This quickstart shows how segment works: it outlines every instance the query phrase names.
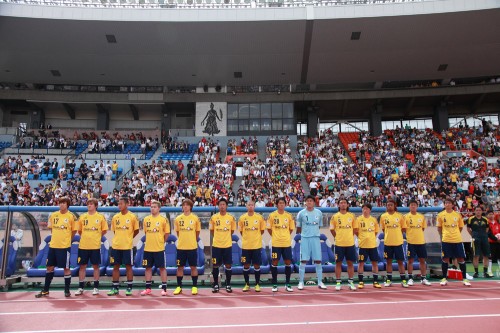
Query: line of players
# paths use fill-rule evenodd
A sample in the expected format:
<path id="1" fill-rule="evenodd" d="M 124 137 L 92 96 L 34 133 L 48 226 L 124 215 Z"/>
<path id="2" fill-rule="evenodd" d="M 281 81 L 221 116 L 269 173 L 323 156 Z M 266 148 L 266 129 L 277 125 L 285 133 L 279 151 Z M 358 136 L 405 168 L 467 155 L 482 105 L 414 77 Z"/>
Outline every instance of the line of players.
<path id="1" fill-rule="evenodd" d="M 340 199 L 338 212 L 330 219 L 330 230 L 335 239 L 336 281 L 335 290 L 342 290 L 341 272 L 343 259 L 347 261 L 348 290 L 364 289 L 364 264 L 369 258 L 373 271 L 373 288 L 380 288 L 377 264 L 380 260 L 377 249 L 377 236 L 380 230 L 384 232 L 384 258 L 387 263 L 387 278 L 383 286 L 388 287 L 392 285 L 392 259 L 397 261 L 402 287 L 414 285 L 413 264 L 415 258 L 419 259 L 422 285 L 432 285 L 426 278 L 426 253 L 424 233 L 427 223 L 424 216 L 417 212 L 418 206 L 416 201 L 409 202 L 410 213 L 404 215 L 396 211 L 396 201 L 388 200 L 385 213 L 380 216 L 380 223 L 371 214 L 371 204 L 362 205 L 362 215 L 357 217 L 348 211 L 348 202 Z M 277 210 L 271 213 L 266 221 L 263 216 L 255 212 L 255 204 L 251 200 L 247 205 L 247 212 L 239 218 L 238 228 L 242 236 L 242 258 L 244 282 L 243 292 L 250 291 L 250 265 L 254 268 L 255 282 L 254 291 L 260 292 L 260 275 L 262 236 L 266 228 L 272 237 L 271 268 L 273 292 L 277 292 L 278 261 L 282 258 L 285 265 L 285 291 L 294 292 L 290 282 L 292 267 L 291 235 L 295 228 L 301 236 L 301 243 L 298 290 L 303 290 L 306 263 L 310 260 L 315 263 L 319 289 L 327 289 L 322 280 L 320 229 L 323 225 L 323 216 L 321 211 L 315 208 L 315 198 L 309 194 L 305 202 L 306 207 L 298 213 L 296 222 L 291 214 L 285 211 L 285 198 L 276 200 Z M 49 288 L 54 275 L 54 267 L 64 267 L 65 296 L 70 297 L 71 276 L 69 266 L 71 240 L 77 231 L 81 236 L 78 253 L 79 275 L 79 287 L 75 295 L 83 295 L 86 269 L 90 259 L 94 269 L 93 295 L 99 295 L 99 274 L 101 238 L 107 231 L 108 227 L 105 217 L 97 211 L 97 200 L 91 199 L 87 203 L 88 212 L 81 215 L 78 222 L 68 209 L 70 200 L 62 197 L 59 201 L 60 210 L 50 215 L 48 227 L 53 231 L 47 259 L 47 270 L 44 287 L 35 297 L 39 298 L 49 295 Z M 119 294 L 120 265 L 126 266 L 127 287 L 124 295 L 131 296 L 133 285 L 133 239 L 139 232 L 139 222 L 135 214 L 128 210 L 128 198 L 121 197 L 118 206 L 120 212 L 112 217 L 111 229 L 114 233 L 110 262 L 113 266 L 112 287 L 107 294 L 111 296 Z M 167 295 L 167 282 L 165 249 L 164 245 L 170 233 L 170 222 L 159 214 L 162 205 L 154 200 L 151 204 L 151 214 L 144 218 L 143 227 L 146 238 L 143 261 L 145 270 L 146 288 L 140 294 L 144 296 L 152 293 L 152 266 L 159 268 L 162 284 L 161 296 Z M 193 296 L 198 293 L 197 249 L 201 223 L 198 217 L 192 212 L 193 203 L 190 199 L 182 202 L 182 213 L 175 218 L 174 227 L 178 236 L 177 251 L 177 286 L 173 294 L 182 294 L 184 266 L 190 265 Z M 231 293 L 232 261 L 232 235 L 236 229 L 236 220 L 227 210 L 227 200 L 221 199 L 218 203 L 219 212 L 210 218 L 210 231 L 213 237 L 212 256 L 213 293 L 219 292 L 219 266 L 224 265 L 226 280 L 226 292 Z M 442 241 L 443 277 L 439 285 L 445 286 L 450 258 L 457 258 L 462 274 L 466 278 L 465 254 L 461 234 L 464 223 L 460 214 L 453 210 L 454 201 L 446 199 L 445 210 L 438 214 L 437 225 Z M 485 231 L 491 240 L 491 234 L 479 208 L 476 212 L 476 219 L 469 219 L 469 231 L 474 230 L 475 240 L 480 239 L 478 245 L 482 250 L 481 255 L 490 255 L 478 233 Z M 404 268 L 403 233 L 407 234 L 408 278 Z M 500 241 L 495 238 L 491 241 L 493 256 L 498 260 Z M 358 259 L 358 287 L 354 285 L 354 262 Z M 355 236 L 358 240 L 359 255 L 356 259 Z M 470 286 L 470 282 L 464 278 L 463 285 Z"/>

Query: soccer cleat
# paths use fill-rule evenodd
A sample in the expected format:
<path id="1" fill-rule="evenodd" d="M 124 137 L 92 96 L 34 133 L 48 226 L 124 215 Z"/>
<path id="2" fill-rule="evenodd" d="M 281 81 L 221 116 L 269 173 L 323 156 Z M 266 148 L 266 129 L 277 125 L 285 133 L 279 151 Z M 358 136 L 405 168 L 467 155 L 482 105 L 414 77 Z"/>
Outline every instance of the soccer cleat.
<path id="1" fill-rule="evenodd" d="M 288 292 L 293 292 L 293 287 L 292 289 L 291 285 L 287 284 L 285 287 L 285 290 Z"/>
<path id="2" fill-rule="evenodd" d="M 118 289 L 114 288 L 112 288 L 107 294 L 108 296 L 112 296 L 119 295 L 119 293 Z"/>
<path id="3" fill-rule="evenodd" d="M 219 286 L 218 284 L 214 284 L 212 288 L 212 293 L 218 293 L 219 291 Z"/>
<path id="4" fill-rule="evenodd" d="M 336 291 L 340 291 L 341 289 L 341 282 L 337 282 L 335 288 Z"/>
<path id="5" fill-rule="evenodd" d="M 408 288 L 409 285 L 406 280 L 402 280 L 401 284 L 403 288 Z"/>
<path id="6" fill-rule="evenodd" d="M 479 278 L 479 276 L 478 272 L 477 272 L 473 274 L 473 278 Z"/>
<path id="7" fill-rule="evenodd" d="M 79 288 L 75 293 L 75 296 L 79 296 L 83 294 L 84 290 L 83 288 Z"/>
<path id="8" fill-rule="evenodd" d="M 384 284 L 384 287 L 388 287 L 392 286 L 392 281 L 390 280 L 386 280 Z"/>
<path id="9" fill-rule="evenodd" d="M 256 285 L 255 286 L 255 290 L 256 292 L 260 292 L 261 290 L 260 285 L 258 284 Z"/>
<path id="10" fill-rule="evenodd" d="M 191 294 L 193 295 L 197 295 L 198 293 L 198 288 L 193 286 L 191 289 Z"/>
<path id="11" fill-rule="evenodd" d="M 364 287 L 364 282 L 359 282 L 358 285 L 357 289 L 358 288 L 359 289 L 363 289 Z"/>
<path id="12" fill-rule="evenodd" d="M 358 290 L 357 289 L 353 282 L 349 282 L 348 285 L 349 290 L 354 291 Z"/>
<path id="13" fill-rule="evenodd" d="M 40 298 L 45 297 L 49 295 L 49 291 L 45 291 L 43 290 L 41 291 L 37 294 L 35 296 L 36 298 Z"/>
<path id="14" fill-rule="evenodd" d="M 68 290 L 64 292 L 64 296 L 67 297 L 71 297 L 71 294 L 69 290 Z"/>
<path id="15" fill-rule="evenodd" d="M 162 288 L 161 295 L 162 296 L 167 296 L 167 290 L 163 290 Z"/>
<path id="16" fill-rule="evenodd" d="M 378 282 L 373 282 L 373 287 L 379 289 L 382 287 Z"/>
<path id="17" fill-rule="evenodd" d="M 468 279 L 463 279 L 463 285 L 466 286 L 471 286 L 471 284 Z"/>
<path id="18" fill-rule="evenodd" d="M 94 288 L 92 294 L 92 295 L 96 296 L 94 295 L 99 295 L 99 289 L 98 288 Z"/>
<path id="19" fill-rule="evenodd" d="M 318 284 L 318 288 L 324 290 L 328 289 L 327 288 L 323 282 L 321 282 Z"/>
<path id="20" fill-rule="evenodd" d="M 277 292 L 278 290 L 278 286 L 277 285 L 273 285 L 272 290 L 272 292 Z"/>
<path id="21" fill-rule="evenodd" d="M 150 289 L 146 289 L 144 290 L 139 294 L 142 296 L 150 295 L 152 294 L 152 290 Z"/>
<path id="22" fill-rule="evenodd" d="M 178 286 L 178 288 L 177 286 L 173 293 L 175 295 L 181 294 L 182 292 L 182 288 Z"/>
<path id="23" fill-rule="evenodd" d="M 408 286 L 413 286 L 414 284 L 414 280 L 410 278 L 407 283 Z"/>
<path id="24" fill-rule="evenodd" d="M 225 287 L 227 293 L 232 293 L 233 291 L 232 292 L 232 287 L 229 285 L 227 285 L 226 288 Z"/>
<path id="25" fill-rule="evenodd" d="M 125 294 L 127 296 L 132 296 L 132 289 L 131 288 L 127 288 Z"/>
<path id="26" fill-rule="evenodd" d="M 421 285 L 430 286 L 431 286 L 431 284 L 425 277 L 424 279 L 422 279 L 421 283 L 423 284 Z"/>
<path id="27" fill-rule="evenodd" d="M 299 282 L 297 288 L 299 290 L 303 290 L 304 288 L 304 283 L 303 282 Z"/>
<path id="28" fill-rule="evenodd" d="M 242 290 L 244 292 L 248 292 L 250 290 L 250 286 L 247 284 L 246 283 Z"/>
<path id="29" fill-rule="evenodd" d="M 442 278 L 444 279 L 441 279 L 440 284 L 442 286 L 446 286 L 447 284 L 448 283 L 446 278 Z"/>
<path id="30" fill-rule="evenodd" d="M 487 273 L 484 273 L 483 276 L 485 278 L 493 278 L 493 276 Z"/>

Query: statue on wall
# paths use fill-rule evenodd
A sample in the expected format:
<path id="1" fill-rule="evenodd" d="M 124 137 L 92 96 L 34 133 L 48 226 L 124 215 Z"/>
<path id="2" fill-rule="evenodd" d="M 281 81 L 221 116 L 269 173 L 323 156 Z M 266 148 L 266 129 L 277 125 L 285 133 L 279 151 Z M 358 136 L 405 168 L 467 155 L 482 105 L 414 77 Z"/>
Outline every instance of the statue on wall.
<path id="1" fill-rule="evenodd" d="M 223 114 L 221 109 L 219 109 L 219 114 L 216 113 L 218 112 L 214 109 L 214 105 L 215 104 L 211 103 L 210 108 L 201 123 L 201 126 L 205 126 L 203 133 L 205 133 L 209 135 L 209 136 L 213 136 L 216 134 L 220 133 L 220 131 L 217 125 L 217 120 L 221 122 L 223 118 Z M 206 124 L 205 122 L 206 119 Z"/>

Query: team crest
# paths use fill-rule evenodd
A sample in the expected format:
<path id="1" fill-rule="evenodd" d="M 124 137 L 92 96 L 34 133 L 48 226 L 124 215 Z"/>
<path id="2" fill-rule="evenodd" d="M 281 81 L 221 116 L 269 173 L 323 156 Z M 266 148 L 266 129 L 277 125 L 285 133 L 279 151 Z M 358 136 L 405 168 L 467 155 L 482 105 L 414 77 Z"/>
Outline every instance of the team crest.
<path id="1" fill-rule="evenodd" d="M 229 226 L 230 222 L 229 220 L 228 220 L 226 220 L 226 224 L 228 224 Z"/>
<path id="2" fill-rule="evenodd" d="M 370 228 L 368 228 L 368 232 L 372 232 L 372 229 Z"/>
<path id="3" fill-rule="evenodd" d="M 158 222 L 156 222 L 156 226 L 159 226 L 161 224 Z"/>
<path id="4" fill-rule="evenodd" d="M 395 224 L 393 224 L 393 228 L 396 228 L 398 226 Z"/>
<path id="5" fill-rule="evenodd" d="M 68 219 L 64 219 L 64 223 L 68 223 Z"/>
<path id="6" fill-rule="evenodd" d="M 128 218 L 126 221 L 126 224 L 129 224 L 130 222 L 130 220 Z"/>
<path id="7" fill-rule="evenodd" d="M 258 221 L 256 220 L 255 219 L 254 224 L 258 224 Z"/>

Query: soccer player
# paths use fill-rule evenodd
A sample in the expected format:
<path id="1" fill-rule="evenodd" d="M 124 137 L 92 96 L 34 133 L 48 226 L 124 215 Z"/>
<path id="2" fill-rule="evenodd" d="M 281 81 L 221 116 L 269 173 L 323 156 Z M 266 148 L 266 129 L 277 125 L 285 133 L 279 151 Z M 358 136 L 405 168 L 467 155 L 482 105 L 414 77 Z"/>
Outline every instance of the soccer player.
<path id="1" fill-rule="evenodd" d="M 315 197 L 312 195 L 308 195 L 305 200 L 306 208 L 300 211 L 297 216 L 297 234 L 301 234 L 300 253 L 299 280 L 298 289 L 302 290 L 304 286 L 305 265 L 310 260 L 314 261 L 316 267 L 316 271 L 319 289 L 327 289 L 322 280 L 322 274 L 323 270 L 321 262 L 322 257 L 321 254 L 320 229 L 323 225 L 323 216 L 321 211 L 315 208 Z"/>
<path id="2" fill-rule="evenodd" d="M 427 225 L 427 221 L 423 215 L 417 212 L 418 204 L 414 199 L 409 202 L 410 213 L 406 214 L 405 218 L 407 225 L 407 229 L 406 233 L 408 245 L 407 251 L 408 259 L 408 285 L 410 286 L 414 285 L 413 274 L 413 265 L 415 257 L 417 257 L 419 261 L 421 274 L 421 281 L 422 285 L 430 286 L 431 284 L 426 278 L 427 271 L 426 268 L 426 262 L 427 254 L 425 242 L 424 231 Z"/>
<path id="3" fill-rule="evenodd" d="M 473 264 L 475 272 L 473 276 L 475 278 L 479 277 L 478 269 L 479 263 L 479 258 L 482 257 L 483 261 L 483 277 L 488 278 L 493 277 L 488 274 L 488 269 L 490 252 L 490 248 L 488 240 L 489 228 L 489 224 L 487 218 L 483 216 L 483 210 L 481 206 L 477 206 L 474 212 L 474 216 L 470 217 L 467 221 L 467 229 L 470 235 L 472 236 L 474 257 L 473 258 Z"/>
<path id="4" fill-rule="evenodd" d="M 277 210 L 273 211 L 268 217 L 267 226 L 268 231 L 272 238 L 272 251 L 271 256 L 272 262 L 271 266 L 272 280 L 272 292 L 278 292 L 277 281 L 277 266 L 280 259 L 282 256 L 285 266 L 285 272 L 286 284 L 285 288 L 287 292 L 294 292 L 290 284 L 290 279 L 292 271 L 291 261 L 292 257 L 291 242 L 291 235 L 295 227 L 295 222 L 292 215 L 285 211 L 286 202 L 284 198 L 281 197 L 276 200 Z"/>
<path id="5" fill-rule="evenodd" d="M 118 208 L 121 211 L 113 216 L 111 224 L 111 229 L 114 233 L 114 236 L 112 240 L 112 248 L 110 262 L 113 266 L 112 281 L 112 289 L 108 292 L 108 296 L 119 295 L 119 279 L 120 273 L 119 271 L 120 265 L 125 265 L 126 269 L 127 283 L 126 296 L 132 296 L 133 278 L 132 264 L 133 262 L 133 239 L 139 232 L 139 223 L 136 215 L 129 211 L 128 212 L 129 197 L 119 197 Z"/>
<path id="6" fill-rule="evenodd" d="M 182 293 L 182 283 L 184 272 L 184 268 L 187 262 L 191 269 L 192 285 L 191 295 L 198 295 L 198 290 L 197 285 L 198 277 L 197 262 L 198 258 L 197 251 L 198 245 L 197 241 L 201 230 L 201 223 L 197 215 L 192 213 L 193 202 L 186 198 L 182 203 L 182 207 L 183 213 L 176 217 L 174 221 L 174 227 L 178 236 L 177 251 L 177 286 L 173 294 L 176 295 Z"/>
<path id="7" fill-rule="evenodd" d="M 162 287 L 161 296 L 167 296 L 167 277 L 165 251 L 165 243 L 170 233 L 170 224 L 167 218 L 161 215 L 160 214 L 161 202 L 152 199 L 150 208 L 151 214 L 145 217 L 143 221 L 143 227 L 146 238 L 145 239 L 145 244 L 143 260 L 143 266 L 147 269 L 145 270 L 146 288 L 140 293 L 143 297 L 152 293 L 151 287 L 152 283 L 152 267 L 154 266 L 160 270 L 160 275 L 162 283 Z"/>
<path id="8" fill-rule="evenodd" d="M 354 239 L 354 235 L 358 235 L 358 225 L 354 214 L 348 212 L 348 203 L 346 199 L 340 199 L 338 203 L 339 210 L 340 211 L 333 215 L 330 221 L 330 230 L 335 239 L 335 254 L 336 266 L 335 270 L 336 278 L 336 285 L 335 290 L 340 291 L 342 283 L 341 277 L 342 269 L 342 263 L 345 257 L 347 262 L 348 282 L 348 289 L 355 291 L 356 289 L 353 281 L 354 271 L 353 261 L 356 261 L 356 253 Z"/>
<path id="9" fill-rule="evenodd" d="M 373 279 L 373 288 L 382 288 L 378 281 L 378 261 L 380 260 L 377 247 L 377 235 L 379 232 L 379 225 L 377 219 L 371 216 L 372 205 L 366 202 L 362 207 L 362 214 L 356 220 L 359 227 L 358 238 L 359 252 L 358 263 L 359 261 L 358 270 L 358 277 L 359 281 L 358 288 L 363 290 L 364 286 L 364 264 L 367 259 L 369 259 L 372 265 Z"/>
<path id="10" fill-rule="evenodd" d="M 99 295 L 99 280 L 100 274 L 99 267 L 101 263 L 101 239 L 106 233 L 108 229 L 108 225 L 105 216 L 97 212 L 98 202 L 96 198 L 92 198 L 87 201 L 88 212 L 81 215 L 78 220 L 77 227 L 78 233 L 81 235 L 78 252 L 78 264 L 80 265 L 79 274 L 79 288 L 75 294 L 77 296 L 82 295 L 84 291 L 84 282 L 86 274 L 86 270 L 89 260 L 91 261 L 93 267 L 94 287 L 92 295 Z"/>
<path id="11" fill-rule="evenodd" d="M 232 293 L 231 283 L 232 269 L 231 271 L 232 261 L 232 235 L 236 228 L 236 223 L 235 219 L 232 215 L 227 213 L 227 200 L 224 198 L 220 198 L 218 202 L 219 213 L 212 216 L 209 223 L 209 227 L 212 237 L 213 235 L 212 252 L 212 269 L 213 283 L 212 292 L 215 293 L 219 292 L 219 268 L 222 263 L 225 267 L 226 281 L 226 292 Z"/>
<path id="12" fill-rule="evenodd" d="M 51 240 L 49 244 L 49 249 L 47 258 L 45 282 L 44 288 L 34 297 L 38 298 L 44 297 L 49 295 L 49 291 L 50 285 L 54 276 L 54 267 L 56 266 L 64 269 L 64 293 L 65 297 L 70 297 L 71 295 L 70 291 L 71 275 L 69 264 L 70 258 L 70 252 L 72 239 L 76 232 L 75 216 L 68 210 L 71 201 L 66 197 L 59 198 L 59 211 L 52 214 L 51 215 L 48 222 L 48 228 L 51 229 Z"/>
<path id="13" fill-rule="evenodd" d="M 380 216 L 380 222 L 381 228 L 384 232 L 384 256 L 386 260 L 387 279 L 383 286 L 387 287 L 392 286 L 392 261 L 394 257 L 397 261 L 400 275 L 402 281 L 401 283 L 404 288 L 408 287 L 404 265 L 403 234 L 407 229 L 406 221 L 403 215 L 396 211 L 396 203 L 394 199 L 389 199 L 386 204 L 386 212 Z"/>
<path id="14" fill-rule="evenodd" d="M 487 214 L 489 225 L 490 232 L 489 239 L 490 244 L 491 259 L 489 265 L 489 271 L 492 272 L 492 263 L 497 263 L 500 270 L 500 239 L 495 236 L 500 234 L 500 224 L 495 220 L 494 211 L 489 210 Z"/>
<path id="15" fill-rule="evenodd" d="M 447 275 L 450 258 L 457 258 L 463 278 L 463 284 L 466 286 L 472 286 L 468 279 L 466 279 L 466 275 L 465 252 L 462 239 L 461 232 L 464 226 L 464 222 L 460 213 L 454 211 L 454 203 L 452 199 L 446 197 L 445 202 L 445 210 L 439 213 L 437 217 L 437 226 L 442 242 L 442 267 L 443 277 L 440 283 L 441 286 L 447 286 Z"/>
<path id="16" fill-rule="evenodd" d="M 255 291 L 260 293 L 260 267 L 262 263 L 261 253 L 262 247 L 262 235 L 266 228 L 266 223 L 263 216 L 255 212 L 255 202 L 251 200 L 247 202 L 247 212 L 241 216 L 238 222 L 238 227 L 242 236 L 242 254 L 241 261 L 243 264 L 243 274 L 245 281 L 245 285 L 242 292 L 246 292 L 250 290 L 249 275 L 250 265 L 253 264 L 255 277 Z"/>

